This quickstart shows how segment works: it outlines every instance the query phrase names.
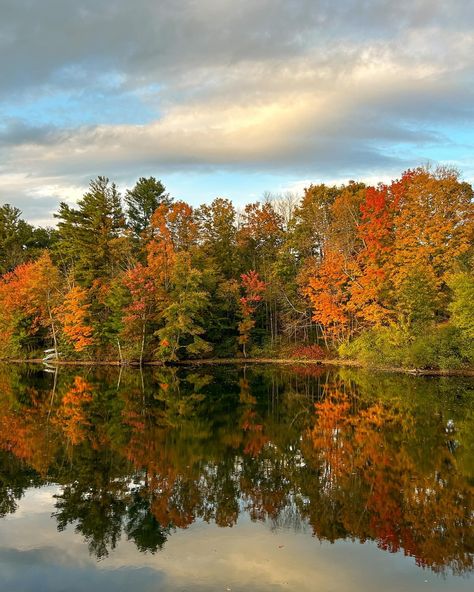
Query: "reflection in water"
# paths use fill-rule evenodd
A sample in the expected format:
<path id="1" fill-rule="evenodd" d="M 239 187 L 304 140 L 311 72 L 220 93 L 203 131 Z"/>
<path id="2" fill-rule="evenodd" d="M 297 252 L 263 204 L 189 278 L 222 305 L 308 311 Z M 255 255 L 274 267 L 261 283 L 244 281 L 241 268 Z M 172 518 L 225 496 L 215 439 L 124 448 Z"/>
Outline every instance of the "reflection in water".
<path id="1" fill-rule="evenodd" d="M 380 549 L 412 555 L 418 565 L 442 573 L 467 574 L 473 567 L 474 418 L 473 385 L 469 381 L 386 376 L 351 371 L 326 372 L 317 367 L 274 368 L 270 367 L 197 369 L 156 368 L 143 375 L 138 371 L 114 369 L 60 370 L 56 377 L 36 369 L 0 367 L 0 516 L 13 514 L 26 489 L 54 483 L 60 484 L 53 515 L 60 532 L 71 524 L 86 541 L 93 557 L 105 558 L 124 536 L 142 552 L 156 553 L 178 529 L 185 529 L 198 519 L 224 527 L 234 526 L 242 516 L 294 531 L 310 529 L 318 539 L 334 542 L 340 539 L 376 542 Z"/>

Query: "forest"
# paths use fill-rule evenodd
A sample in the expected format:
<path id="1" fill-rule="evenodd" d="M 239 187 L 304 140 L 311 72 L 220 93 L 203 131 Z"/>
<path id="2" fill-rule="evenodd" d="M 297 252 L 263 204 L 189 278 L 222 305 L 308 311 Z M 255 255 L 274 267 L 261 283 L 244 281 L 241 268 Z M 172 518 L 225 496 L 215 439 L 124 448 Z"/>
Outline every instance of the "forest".
<path id="1" fill-rule="evenodd" d="M 474 366 L 474 216 L 473 189 L 454 169 L 422 167 L 407 171 L 389 184 L 371 186 L 355 181 L 339 186 L 316 184 L 306 187 L 303 196 L 269 194 L 239 210 L 227 199 L 219 197 L 197 208 L 170 196 L 159 179 L 143 177 L 122 195 L 106 176 L 92 180 L 85 195 L 75 204 L 63 202 L 55 214 L 55 228 L 34 227 L 22 219 L 21 211 L 7 204 L 0 207 L 0 359 L 41 359 L 47 349 L 60 360 L 105 361 L 140 364 L 201 358 L 352 359 L 366 365 L 415 368 L 458 369 Z"/>

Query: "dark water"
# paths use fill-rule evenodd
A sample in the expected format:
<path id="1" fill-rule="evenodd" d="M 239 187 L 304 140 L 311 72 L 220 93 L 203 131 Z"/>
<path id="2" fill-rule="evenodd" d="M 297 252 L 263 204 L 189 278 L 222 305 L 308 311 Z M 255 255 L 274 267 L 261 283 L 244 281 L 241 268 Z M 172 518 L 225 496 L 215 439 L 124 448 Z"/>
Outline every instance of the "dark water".
<path id="1" fill-rule="evenodd" d="M 470 379 L 405 377 L 354 371 L 325 371 L 315 367 L 232 367 L 137 370 L 61 368 L 58 373 L 2 365 L 0 373 L 0 589 L 11 592 L 232 590 L 363 591 L 472 590 L 474 557 L 474 381 Z"/>

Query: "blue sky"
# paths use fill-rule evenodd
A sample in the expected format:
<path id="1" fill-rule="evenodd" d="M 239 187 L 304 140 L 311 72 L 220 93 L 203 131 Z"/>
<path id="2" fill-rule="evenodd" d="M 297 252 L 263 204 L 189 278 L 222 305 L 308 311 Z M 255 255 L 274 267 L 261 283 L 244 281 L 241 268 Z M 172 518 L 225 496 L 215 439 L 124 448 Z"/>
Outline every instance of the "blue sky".
<path id="1" fill-rule="evenodd" d="M 48 223 L 60 200 L 73 202 L 85 192 L 89 179 L 101 174 L 114 179 L 122 190 L 133 185 L 138 177 L 152 175 L 163 180 L 170 194 L 196 205 L 220 195 L 232 198 L 238 205 L 261 198 L 264 192 L 300 191 L 311 182 L 341 182 L 359 178 L 373 183 L 398 177 L 404 169 L 432 162 L 457 166 L 466 180 L 473 181 L 474 63 L 474 3 L 467 0 L 340 0 L 160 0 L 75 0 L 0 0 L 0 203 L 11 203 L 21 208 L 26 218 L 37 223 Z"/>

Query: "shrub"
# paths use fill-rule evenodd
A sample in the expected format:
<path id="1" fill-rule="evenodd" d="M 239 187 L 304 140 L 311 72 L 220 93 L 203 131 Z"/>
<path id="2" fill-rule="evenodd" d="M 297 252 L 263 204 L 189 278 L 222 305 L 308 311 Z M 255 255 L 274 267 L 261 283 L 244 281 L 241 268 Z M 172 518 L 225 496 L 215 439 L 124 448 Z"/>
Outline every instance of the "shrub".
<path id="1" fill-rule="evenodd" d="M 293 349 L 290 354 L 291 358 L 299 359 L 318 360 L 324 359 L 329 357 L 328 351 L 324 348 L 316 344 L 306 345 L 299 346 Z"/>
<path id="2" fill-rule="evenodd" d="M 460 368 L 471 362 L 464 349 L 464 339 L 461 331 L 452 325 L 447 323 L 427 330 L 424 334 L 417 335 L 405 348 L 405 357 L 403 365 L 418 368 L 433 368 L 446 370 Z"/>
<path id="3" fill-rule="evenodd" d="M 356 359 L 368 365 L 389 366 L 397 366 L 427 369 L 456 369 L 474 361 L 474 349 L 472 342 L 468 342 L 459 329 L 449 324 L 436 326 L 427 325 L 424 332 L 416 335 L 406 333 L 396 326 L 375 328 L 365 331 L 352 341 L 340 347 L 339 352 L 342 357 Z"/>
<path id="4" fill-rule="evenodd" d="M 402 364 L 403 356 L 403 337 L 399 328 L 389 327 L 381 327 L 364 331 L 360 335 L 350 342 L 341 345 L 339 349 L 339 354 L 344 358 L 356 359 L 369 365 L 392 366 L 397 366 Z"/>

